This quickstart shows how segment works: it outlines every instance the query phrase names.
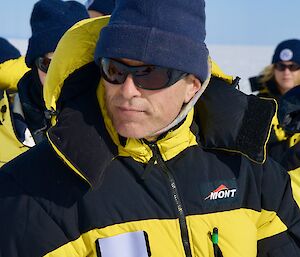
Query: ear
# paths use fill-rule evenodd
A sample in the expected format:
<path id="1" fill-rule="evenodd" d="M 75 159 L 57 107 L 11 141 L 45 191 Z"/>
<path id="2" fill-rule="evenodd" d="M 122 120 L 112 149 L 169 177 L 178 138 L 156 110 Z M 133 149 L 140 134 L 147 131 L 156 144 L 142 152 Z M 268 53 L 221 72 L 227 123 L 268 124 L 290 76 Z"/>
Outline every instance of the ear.
<path id="1" fill-rule="evenodd" d="M 192 98 L 200 89 L 202 85 L 199 79 L 194 76 L 194 75 L 191 74 L 186 77 L 186 81 L 187 85 L 186 92 L 184 100 L 184 103 L 188 103 Z"/>

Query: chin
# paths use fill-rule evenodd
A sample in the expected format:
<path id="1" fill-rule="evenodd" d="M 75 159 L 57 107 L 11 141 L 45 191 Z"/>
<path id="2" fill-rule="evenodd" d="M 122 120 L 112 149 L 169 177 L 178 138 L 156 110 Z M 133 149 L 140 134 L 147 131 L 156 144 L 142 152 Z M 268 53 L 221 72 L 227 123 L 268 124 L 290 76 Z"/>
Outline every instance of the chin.
<path id="1" fill-rule="evenodd" d="M 131 127 L 127 127 L 128 126 L 124 127 L 117 127 L 117 129 L 116 129 L 119 135 L 120 135 L 127 138 L 132 138 L 139 139 L 143 138 L 147 136 L 147 133 L 139 128 L 130 126 Z"/>
<path id="2" fill-rule="evenodd" d="M 125 132 L 119 132 L 117 133 L 123 137 L 128 138 L 141 139 L 145 137 L 146 135 L 141 134 L 137 133 L 127 132 L 129 133 Z"/>

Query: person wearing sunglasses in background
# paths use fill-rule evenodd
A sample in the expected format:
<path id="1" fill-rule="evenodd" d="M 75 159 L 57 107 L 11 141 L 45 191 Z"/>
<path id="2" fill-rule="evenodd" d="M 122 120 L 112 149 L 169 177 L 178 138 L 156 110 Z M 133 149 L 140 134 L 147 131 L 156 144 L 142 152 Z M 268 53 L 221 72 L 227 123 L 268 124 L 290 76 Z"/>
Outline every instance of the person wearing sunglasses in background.
<path id="1" fill-rule="evenodd" d="M 34 5 L 30 20 L 32 35 L 28 43 L 28 47 L 25 58 L 26 65 L 31 68 L 20 80 L 18 84 L 18 93 L 15 98 L 14 111 L 19 117 L 18 123 L 22 124 L 29 129 L 30 133 L 24 134 L 22 128 L 20 137 L 26 137 L 26 146 L 31 147 L 45 139 L 45 134 L 50 125 L 49 119 L 47 119 L 45 104 L 43 98 L 43 86 L 53 53 L 60 39 L 67 30 L 78 21 L 89 17 L 85 6 L 75 1 L 47 0 L 40 0 Z"/>
<path id="2" fill-rule="evenodd" d="M 294 87 L 300 84 L 300 39 L 290 39 L 279 43 L 274 52 L 271 65 L 267 66 L 259 76 L 250 78 L 250 82 L 252 91 L 258 91 L 258 96 L 272 98 L 280 101 L 281 96 Z M 273 157 L 275 160 L 279 160 L 286 149 L 282 148 L 283 145 L 291 147 L 293 144 L 295 138 L 298 134 L 293 137 L 287 135 L 279 123 L 277 117 L 273 121 L 272 131 L 268 146 L 269 155 Z"/>
<path id="3" fill-rule="evenodd" d="M 274 52 L 271 64 L 264 69 L 260 76 L 256 77 L 250 78 L 250 80 L 252 91 L 258 91 L 258 96 L 274 98 L 274 99 L 279 100 L 282 95 L 286 93 L 286 92 L 300 83 L 300 40 L 296 39 L 290 39 L 282 42 L 277 46 Z"/>
<path id="4" fill-rule="evenodd" d="M 111 17 L 101 17 L 82 21 L 66 33 L 55 50 L 47 76 L 44 89 L 44 98 L 47 109 L 51 111 L 53 125 L 48 131 L 46 140 L 4 166 L 0 172 L 0 244 L 1 254 L 6 257 L 68 256 L 113 257 L 120 256 L 141 257 L 268 257 L 300 257 L 300 211 L 293 198 L 289 177 L 279 164 L 265 157 L 265 147 L 275 109 L 275 101 L 246 95 L 235 89 L 232 77 L 227 78 L 217 72 L 211 62 L 205 42 L 205 2 L 201 0 L 116 0 L 116 6 Z"/>

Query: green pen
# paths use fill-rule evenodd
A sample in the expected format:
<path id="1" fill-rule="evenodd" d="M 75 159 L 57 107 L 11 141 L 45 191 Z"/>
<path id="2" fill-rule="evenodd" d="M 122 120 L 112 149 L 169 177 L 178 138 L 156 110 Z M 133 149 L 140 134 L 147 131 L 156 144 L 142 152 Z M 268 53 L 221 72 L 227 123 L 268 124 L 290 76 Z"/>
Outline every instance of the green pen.
<path id="1" fill-rule="evenodd" d="M 218 228 L 214 227 L 216 228 L 213 228 L 213 232 L 211 236 L 212 242 L 215 246 L 216 245 L 218 244 L 218 238 L 219 240 L 218 235 Z"/>
<path id="2" fill-rule="evenodd" d="M 213 245 L 214 257 L 223 257 L 223 255 L 218 245 L 219 241 L 218 229 L 219 228 L 215 227 L 214 226 L 213 231 L 211 234 L 211 238 Z"/>

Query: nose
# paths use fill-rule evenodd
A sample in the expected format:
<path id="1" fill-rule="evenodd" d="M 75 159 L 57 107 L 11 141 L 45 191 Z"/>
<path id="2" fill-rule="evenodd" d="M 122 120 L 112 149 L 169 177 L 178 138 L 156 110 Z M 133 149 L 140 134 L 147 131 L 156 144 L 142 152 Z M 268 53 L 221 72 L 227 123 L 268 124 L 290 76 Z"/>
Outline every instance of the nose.
<path id="1" fill-rule="evenodd" d="M 124 82 L 121 87 L 121 92 L 124 98 L 129 99 L 131 99 L 133 97 L 140 96 L 141 94 L 141 93 L 138 88 L 138 87 L 135 86 L 133 79 L 131 74 L 129 74 Z"/>
<path id="2" fill-rule="evenodd" d="M 290 69 L 288 68 L 290 67 L 285 67 L 284 71 L 282 71 L 286 74 L 288 74 L 292 73 Z"/>

